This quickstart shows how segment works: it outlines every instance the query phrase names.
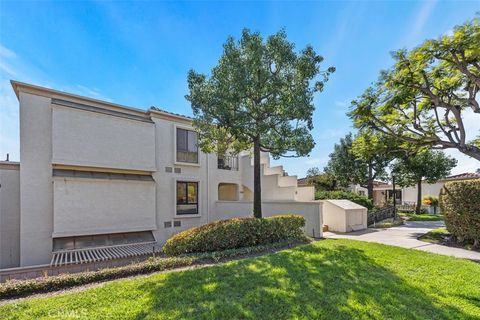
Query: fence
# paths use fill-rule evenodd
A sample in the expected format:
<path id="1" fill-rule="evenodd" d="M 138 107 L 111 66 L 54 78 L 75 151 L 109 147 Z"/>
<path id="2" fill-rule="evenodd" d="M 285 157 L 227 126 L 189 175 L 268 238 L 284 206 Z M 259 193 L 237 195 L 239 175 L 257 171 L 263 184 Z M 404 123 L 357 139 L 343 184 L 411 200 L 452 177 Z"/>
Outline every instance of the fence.
<path id="1" fill-rule="evenodd" d="M 219 156 L 217 161 L 217 165 L 218 169 L 229 170 L 238 171 L 238 157 L 236 156 Z"/>
<path id="2" fill-rule="evenodd" d="M 398 212 L 399 211 L 404 212 L 415 212 L 416 208 L 416 203 L 403 203 L 405 204 L 397 205 Z"/>
<path id="3" fill-rule="evenodd" d="M 393 218 L 395 215 L 395 207 L 391 206 L 383 208 L 373 211 L 373 210 L 368 212 L 368 214 L 367 221 L 368 225 L 372 225 L 373 223 L 381 221 L 388 218 Z"/>

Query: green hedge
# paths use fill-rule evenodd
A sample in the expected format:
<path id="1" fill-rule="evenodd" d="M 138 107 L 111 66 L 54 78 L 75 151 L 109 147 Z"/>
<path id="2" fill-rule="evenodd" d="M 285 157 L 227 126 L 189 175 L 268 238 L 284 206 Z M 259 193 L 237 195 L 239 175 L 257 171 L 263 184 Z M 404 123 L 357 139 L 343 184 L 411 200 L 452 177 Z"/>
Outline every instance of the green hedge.
<path id="1" fill-rule="evenodd" d="M 315 200 L 338 199 L 346 199 L 363 206 L 370 210 L 373 208 L 373 204 L 372 200 L 368 199 L 368 197 L 357 194 L 358 193 L 343 191 L 317 191 L 315 194 Z"/>
<path id="2" fill-rule="evenodd" d="M 442 189 L 440 195 L 440 205 L 448 231 L 456 237 L 459 241 L 468 240 L 473 240 L 476 247 L 480 244 L 480 179 L 474 179 L 476 180 L 458 181 L 447 182 Z"/>
<path id="3" fill-rule="evenodd" d="M 196 259 L 192 257 L 173 257 L 171 258 L 152 258 L 146 261 L 121 267 L 109 268 L 93 271 L 84 272 L 72 274 L 64 274 L 56 276 L 24 280 L 11 280 L 0 284 L 0 299 L 8 298 L 36 293 L 53 291 L 101 281 L 114 279 L 160 271 L 181 267 L 189 266 L 196 263 Z"/>
<path id="4" fill-rule="evenodd" d="M 266 244 L 292 239 L 301 239 L 305 237 L 301 228 L 305 225 L 304 217 L 297 215 L 280 215 L 261 219 L 255 218 L 235 218 L 227 220 L 213 222 L 202 226 L 186 230 L 175 235 L 169 239 L 163 247 L 163 251 L 168 255 L 174 256 L 188 253 L 217 251 Z"/>

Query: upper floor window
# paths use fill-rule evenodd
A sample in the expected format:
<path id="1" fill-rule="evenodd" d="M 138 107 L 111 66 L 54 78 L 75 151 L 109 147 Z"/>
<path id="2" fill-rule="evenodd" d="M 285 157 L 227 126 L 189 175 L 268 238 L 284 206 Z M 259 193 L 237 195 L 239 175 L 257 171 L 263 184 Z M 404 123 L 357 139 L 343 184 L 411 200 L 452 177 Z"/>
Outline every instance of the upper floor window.
<path id="1" fill-rule="evenodd" d="M 177 128 L 176 137 L 176 161 L 179 162 L 194 163 L 198 163 L 198 148 L 197 144 L 198 140 L 197 132 L 190 130 L 179 128 Z"/>

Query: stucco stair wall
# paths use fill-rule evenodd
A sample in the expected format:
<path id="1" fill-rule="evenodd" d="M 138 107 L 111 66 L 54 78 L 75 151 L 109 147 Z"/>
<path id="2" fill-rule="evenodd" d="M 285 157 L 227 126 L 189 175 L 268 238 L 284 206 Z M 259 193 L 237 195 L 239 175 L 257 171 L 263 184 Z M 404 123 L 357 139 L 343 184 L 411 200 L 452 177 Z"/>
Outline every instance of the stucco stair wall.
<path id="1" fill-rule="evenodd" d="M 297 176 L 284 176 L 283 166 L 276 166 L 270 167 L 270 159 L 268 153 L 261 153 L 261 158 L 262 196 L 263 200 L 285 200 L 294 201 L 298 200 L 303 201 L 309 201 L 314 199 L 310 190 L 300 191 L 297 184 Z M 251 190 L 254 191 L 253 174 L 253 160 L 249 154 L 241 156 L 241 163 L 243 168 L 242 173 L 242 184 Z"/>

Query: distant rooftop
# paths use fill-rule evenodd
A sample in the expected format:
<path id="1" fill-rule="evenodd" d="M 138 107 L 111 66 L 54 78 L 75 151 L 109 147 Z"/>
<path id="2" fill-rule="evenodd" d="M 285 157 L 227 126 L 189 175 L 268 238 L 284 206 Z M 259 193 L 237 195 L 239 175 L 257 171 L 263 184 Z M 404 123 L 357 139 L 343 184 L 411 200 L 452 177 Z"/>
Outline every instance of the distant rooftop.
<path id="1" fill-rule="evenodd" d="M 455 175 L 452 175 L 444 179 L 445 180 L 450 180 L 467 179 L 473 179 L 480 178 L 480 173 L 466 172 L 468 173 L 463 173 Z"/>

